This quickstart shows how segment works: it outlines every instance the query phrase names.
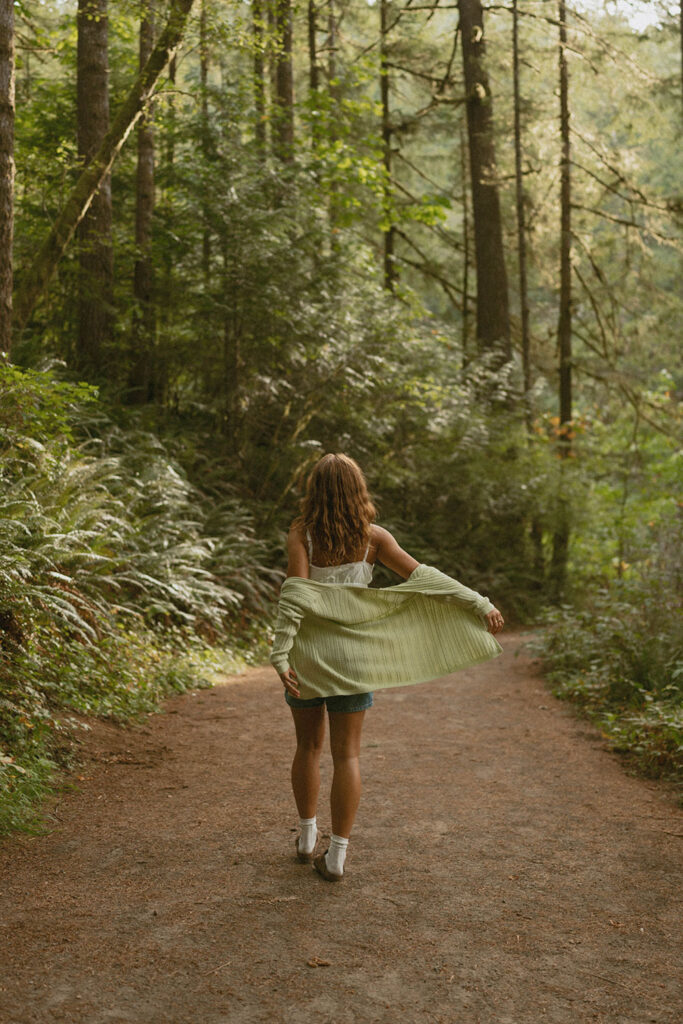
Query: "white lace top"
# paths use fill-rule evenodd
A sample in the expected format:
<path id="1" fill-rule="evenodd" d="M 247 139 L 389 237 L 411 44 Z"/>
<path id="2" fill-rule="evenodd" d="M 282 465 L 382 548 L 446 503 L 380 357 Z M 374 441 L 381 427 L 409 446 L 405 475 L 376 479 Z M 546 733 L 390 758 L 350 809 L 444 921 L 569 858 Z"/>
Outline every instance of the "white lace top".
<path id="1" fill-rule="evenodd" d="M 373 572 L 373 565 L 367 561 L 370 543 L 366 548 L 362 561 L 350 562 L 332 566 L 316 566 L 312 564 L 312 544 L 309 531 L 306 532 L 308 548 L 310 579 L 318 582 L 367 587 L 372 580 Z"/>

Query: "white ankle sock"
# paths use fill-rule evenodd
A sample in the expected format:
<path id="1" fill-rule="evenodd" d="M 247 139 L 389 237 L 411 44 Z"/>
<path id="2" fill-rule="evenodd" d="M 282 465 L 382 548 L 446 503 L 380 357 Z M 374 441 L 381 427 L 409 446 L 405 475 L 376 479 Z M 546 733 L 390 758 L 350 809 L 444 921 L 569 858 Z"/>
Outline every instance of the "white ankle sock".
<path id="1" fill-rule="evenodd" d="M 335 874 L 343 874 L 344 865 L 349 839 L 332 834 L 329 848 L 326 854 L 326 864 L 329 871 Z"/>
<path id="2" fill-rule="evenodd" d="M 305 854 L 312 853 L 315 847 L 317 838 L 317 819 L 315 815 L 314 817 L 308 819 L 300 818 L 299 823 L 301 832 L 298 843 L 298 848 L 300 852 Z"/>

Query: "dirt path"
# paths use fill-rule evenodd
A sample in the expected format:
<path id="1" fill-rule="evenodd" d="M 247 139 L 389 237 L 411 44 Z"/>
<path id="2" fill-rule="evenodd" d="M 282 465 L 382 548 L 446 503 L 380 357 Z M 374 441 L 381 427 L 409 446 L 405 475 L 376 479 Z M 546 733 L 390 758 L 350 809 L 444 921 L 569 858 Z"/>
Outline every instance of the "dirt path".
<path id="1" fill-rule="evenodd" d="M 216 688 L 172 699 L 143 726 L 125 730 L 99 722 L 86 738 L 78 788 L 62 797 L 50 835 L 9 839 L 0 844 L 0 1021 L 4 1024 L 252 1024 L 369 1024 L 373 1022 L 495 1024 L 676 1022 L 683 1019 L 680 979 L 680 857 L 683 816 L 663 787 L 627 776 L 595 730 L 550 696 L 527 656 L 514 657 L 523 637 L 503 633 L 504 655 L 496 661 L 431 684 L 382 692 L 366 718 L 363 799 L 342 885 L 330 885 L 293 859 L 294 812 L 288 786 L 292 726 L 272 669 L 255 669 Z M 330 966 L 308 966 L 317 956 Z M 329 784 L 329 755 L 322 784 Z M 325 805 L 318 816 L 329 827 Z"/>

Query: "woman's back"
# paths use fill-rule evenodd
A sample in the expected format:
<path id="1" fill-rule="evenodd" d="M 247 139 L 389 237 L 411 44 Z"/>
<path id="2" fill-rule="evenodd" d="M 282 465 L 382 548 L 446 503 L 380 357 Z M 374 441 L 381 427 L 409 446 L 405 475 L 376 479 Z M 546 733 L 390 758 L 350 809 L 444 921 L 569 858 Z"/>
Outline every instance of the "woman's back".
<path id="1" fill-rule="evenodd" d="M 307 529 L 306 538 L 308 551 L 310 579 L 318 582 L 367 587 L 372 580 L 373 572 L 373 565 L 367 561 L 370 544 L 369 540 L 362 560 L 327 566 L 318 566 L 313 564 L 313 554 L 312 543 L 309 531 Z"/>

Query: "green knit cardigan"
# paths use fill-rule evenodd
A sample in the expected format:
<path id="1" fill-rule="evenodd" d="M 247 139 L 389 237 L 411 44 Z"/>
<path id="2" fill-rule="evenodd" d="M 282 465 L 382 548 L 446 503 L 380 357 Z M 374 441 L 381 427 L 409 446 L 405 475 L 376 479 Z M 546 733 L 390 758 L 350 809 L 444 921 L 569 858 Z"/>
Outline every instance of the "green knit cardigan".
<path id="1" fill-rule="evenodd" d="M 282 584 L 270 661 L 280 674 L 291 666 L 297 675 L 301 698 L 360 693 L 390 687 L 414 684 L 437 678 L 498 656 L 503 649 L 487 628 L 483 617 L 495 607 L 488 599 L 431 566 L 420 563 L 403 583 L 386 588 L 370 589 L 360 586 L 326 583 L 290 576 Z"/>

